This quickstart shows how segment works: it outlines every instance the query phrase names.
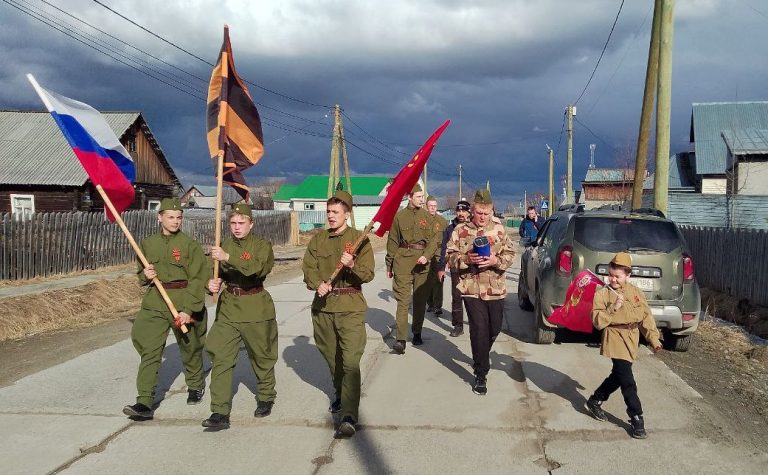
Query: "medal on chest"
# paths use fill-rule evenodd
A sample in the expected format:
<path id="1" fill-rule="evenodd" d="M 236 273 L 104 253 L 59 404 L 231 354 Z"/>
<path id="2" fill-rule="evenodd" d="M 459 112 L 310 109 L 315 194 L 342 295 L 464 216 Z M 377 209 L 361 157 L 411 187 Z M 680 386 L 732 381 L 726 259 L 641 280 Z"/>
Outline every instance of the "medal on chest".
<path id="1" fill-rule="evenodd" d="M 177 263 L 180 262 L 182 254 L 181 255 L 181 250 L 178 248 L 173 248 L 172 252 L 171 253 L 173 257 Z"/>
<path id="2" fill-rule="evenodd" d="M 426 219 L 422 218 L 419 222 L 419 225 L 421 229 L 427 229 L 427 226 L 428 224 Z"/>
<path id="3" fill-rule="evenodd" d="M 242 251 L 244 252 L 240 255 L 240 259 L 247 261 L 251 260 L 252 256 L 248 251 Z"/>

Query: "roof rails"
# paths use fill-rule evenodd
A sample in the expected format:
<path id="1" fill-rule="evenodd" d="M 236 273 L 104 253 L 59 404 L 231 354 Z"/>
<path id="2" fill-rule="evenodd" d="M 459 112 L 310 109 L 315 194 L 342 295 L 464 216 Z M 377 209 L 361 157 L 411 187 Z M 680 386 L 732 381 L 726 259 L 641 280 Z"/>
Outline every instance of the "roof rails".
<path id="1" fill-rule="evenodd" d="M 647 214 L 655 216 L 662 218 L 666 218 L 665 214 L 662 211 L 655 208 L 647 207 L 643 208 L 639 208 L 633 209 L 631 211 L 632 214 Z"/>
<path id="2" fill-rule="evenodd" d="M 623 205 L 619 204 L 605 204 L 600 206 L 593 208 L 593 210 L 598 210 L 617 211 L 622 211 L 623 209 Z"/>
<path id="3" fill-rule="evenodd" d="M 568 211 L 576 213 L 585 211 L 584 210 L 584 205 L 582 204 L 568 204 L 564 205 L 561 205 L 558 209 L 558 211 Z"/>

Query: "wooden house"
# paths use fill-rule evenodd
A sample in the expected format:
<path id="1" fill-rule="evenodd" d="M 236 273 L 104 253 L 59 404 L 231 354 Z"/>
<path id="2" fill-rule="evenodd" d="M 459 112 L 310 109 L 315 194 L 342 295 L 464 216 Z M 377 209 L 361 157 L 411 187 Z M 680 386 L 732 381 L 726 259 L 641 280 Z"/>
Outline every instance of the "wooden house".
<path id="1" fill-rule="evenodd" d="M 37 212 L 72 211 L 97 211 L 103 209 L 103 203 L 84 170 L 49 113 L 33 111 L 0 111 L 0 213 L 7 212 L 22 216 Z M 178 196 L 182 190 L 180 182 L 140 112 L 103 112 L 103 116 L 133 159 L 136 167 L 135 200 L 131 209 L 157 209 L 162 198 Z"/>

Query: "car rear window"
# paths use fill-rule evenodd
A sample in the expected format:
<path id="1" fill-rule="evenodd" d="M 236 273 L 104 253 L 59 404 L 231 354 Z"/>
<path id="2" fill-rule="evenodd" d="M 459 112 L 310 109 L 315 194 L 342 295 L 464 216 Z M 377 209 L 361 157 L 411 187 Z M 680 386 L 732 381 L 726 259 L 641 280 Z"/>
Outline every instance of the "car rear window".
<path id="1" fill-rule="evenodd" d="M 617 252 L 626 250 L 635 251 L 650 251 L 669 252 L 681 245 L 680 237 L 674 224 L 667 221 L 646 220 L 626 218 L 594 217 L 581 216 L 575 219 L 574 239 L 591 250 L 600 251 Z"/>

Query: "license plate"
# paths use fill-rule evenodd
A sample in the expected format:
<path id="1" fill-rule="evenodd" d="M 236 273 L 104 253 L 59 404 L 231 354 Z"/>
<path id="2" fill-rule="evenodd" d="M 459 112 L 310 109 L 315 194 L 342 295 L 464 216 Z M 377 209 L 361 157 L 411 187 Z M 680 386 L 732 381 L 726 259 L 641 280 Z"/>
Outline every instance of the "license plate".
<path id="1" fill-rule="evenodd" d="M 654 279 L 648 278 L 630 277 L 629 281 L 641 290 L 651 292 L 654 290 Z M 608 276 L 604 276 L 603 279 L 606 284 L 609 284 L 609 280 Z"/>

